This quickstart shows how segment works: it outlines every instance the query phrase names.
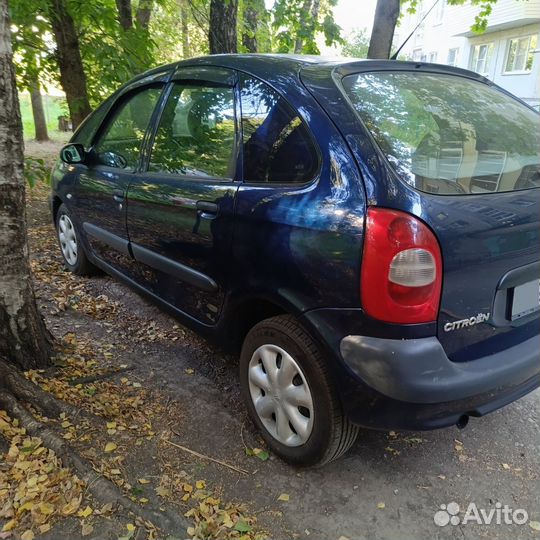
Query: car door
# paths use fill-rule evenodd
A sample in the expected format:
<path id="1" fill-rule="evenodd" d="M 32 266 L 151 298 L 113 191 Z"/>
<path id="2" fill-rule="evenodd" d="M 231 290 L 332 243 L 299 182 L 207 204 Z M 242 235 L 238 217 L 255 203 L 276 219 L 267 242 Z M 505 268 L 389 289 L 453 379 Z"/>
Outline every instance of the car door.
<path id="1" fill-rule="evenodd" d="M 124 273 L 128 272 L 132 263 L 128 245 L 125 197 L 128 184 L 136 175 L 139 167 L 142 145 L 151 119 L 164 87 L 164 83 L 154 81 L 147 85 L 138 85 L 122 94 L 115 103 L 97 132 L 87 156 L 86 164 L 82 166 L 74 192 L 74 204 L 77 217 L 84 233 L 90 252 L 102 262 Z"/>
<path id="2" fill-rule="evenodd" d="M 235 197 L 238 185 L 236 181 L 238 157 L 238 123 L 236 91 L 236 77 L 233 71 L 218 68 L 202 67 L 198 68 L 179 68 L 168 85 L 167 94 L 152 141 L 148 146 L 146 173 L 135 178 L 129 186 L 127 197 L 127 225 L 133 255 L 139 266 L 135 279 L 151 292 L 191 317 L 206 324 L 215 324 L 222 305 L 227 281 Z"/>

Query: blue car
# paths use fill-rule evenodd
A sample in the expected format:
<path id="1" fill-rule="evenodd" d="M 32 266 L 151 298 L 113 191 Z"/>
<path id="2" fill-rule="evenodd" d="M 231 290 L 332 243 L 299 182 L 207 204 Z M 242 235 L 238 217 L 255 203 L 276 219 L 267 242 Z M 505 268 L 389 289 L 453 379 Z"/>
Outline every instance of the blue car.
<path id="1" fill-rule="evenodd" d="M 240 354 L 240 382 L 247 409 L 271 450 L 292 465 L 319 465 L 340 457 L 354 442 L 360 427 L 389 430 L 425 430 L 467 424 L 470 417 L 480 417 L 519 398 L 540 386 L 539 317 L 540 132 L 538 112 L 484 78 L 468 71 L 440 65 L 391 61 L 325 61 L 317 58 L 273 55 L 216 55 L 184 61 L 145 72 L 121 88 L 91 114 L 63 149 L 52 175 L 51 209 L 66 267 L 76 274 L 89 274 L 97 268 L 117 277 L 173 313 L 186 325 Z"/>

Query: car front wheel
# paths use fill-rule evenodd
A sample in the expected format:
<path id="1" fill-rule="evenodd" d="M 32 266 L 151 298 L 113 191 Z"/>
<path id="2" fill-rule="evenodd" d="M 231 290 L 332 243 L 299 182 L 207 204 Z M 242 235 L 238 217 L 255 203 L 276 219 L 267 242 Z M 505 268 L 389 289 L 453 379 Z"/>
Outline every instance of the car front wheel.
<path id="1" fill-rule="evenodd" d="M 73 220 L 66 207 L 63 203 L 58 210 L 56 218 L 56 225 L 57 237 L 65 264 L 68 270 L 78 275 L 90 275 L 94 273 L 96 269 L 88 259 L 83 247 L 80 242 L 80 238 Z"/>
<path id="2" fill-rule="evenodd" d="M 242 391 L 249 413 L 271 450 L 290 464 L 307 466 L 321 465 L 338 458 L 354 443 L 358 430 L 343 413 L 335 387 L 317 345 L 294 318 L 288 315 L 274 317 L 264 320 L 252 328 L 244 341 L 240 362 L 240 377 Z"/>

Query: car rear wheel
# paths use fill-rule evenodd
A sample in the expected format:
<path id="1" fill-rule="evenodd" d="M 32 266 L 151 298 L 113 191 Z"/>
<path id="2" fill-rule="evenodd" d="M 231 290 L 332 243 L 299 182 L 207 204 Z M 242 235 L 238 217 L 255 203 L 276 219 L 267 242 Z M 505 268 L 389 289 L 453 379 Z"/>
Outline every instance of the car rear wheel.
<path id="1" fill-rule="evenodd" d="M 79 235 L 73 220 L 66 207 L 63 203 L 58 210 L 56 218 L 56 226 L 57 236 L 65 265 L 68 270 L 78 275 L 91 275 L 95 273 L 96 268 L 88 259 L 81 243 Z"/>
<path id="2" fill-rule="evenodd" d="M 349 449 L 354 442 L 358 433 L 358 427 L 352 424 L 344 414 L 333 382 L 317 345 L 292 316 L 276 316 L 258 323 L 247 335 L 242 348 L 240 363 L 241 388 L 249 413 L 271 450 L 289 463 L 296 465 L 321 465 L 338 458 Z"/>

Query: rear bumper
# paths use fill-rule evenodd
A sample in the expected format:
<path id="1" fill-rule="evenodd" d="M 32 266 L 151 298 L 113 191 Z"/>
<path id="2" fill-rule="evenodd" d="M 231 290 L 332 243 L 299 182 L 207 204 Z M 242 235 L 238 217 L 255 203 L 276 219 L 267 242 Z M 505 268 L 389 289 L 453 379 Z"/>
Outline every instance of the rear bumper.
<path id="1" fill-rule="evenodd" d="M 456 363 L 449 360 L 436 337 L 407 340 L 395 340 L 357 336 L 347 336 L 341 340 L 341 355 L 357 382 L 358 397 L 349 390 L 345 407 L 352 421 L 364 426 L 381 429 L 432 429 L 454 425 L 463 415 L 481 416 L 500 408 L 532 391 L 540 386 L 540 357 L 538 336 L 504 351 L 465 363 Z M 368 387 L 367 396 L 361 395 Z"/>
<path id="2" fill-rule="evenodd" d="M 341 354 L 347 365 L 366 383 L 381 394 L 396 400 L 425 404 L 467 399 L 477 395 L 487 393 L 501 387 L 518 385 L 538 374 L 540 370 L 540 344 L 537 336 L 510 348 L 473 361 L 456 363 L 449 360 L 437 337 L 399 340 L 358 336 L 347 336 L 341 340 L 340 348 Z"/>

